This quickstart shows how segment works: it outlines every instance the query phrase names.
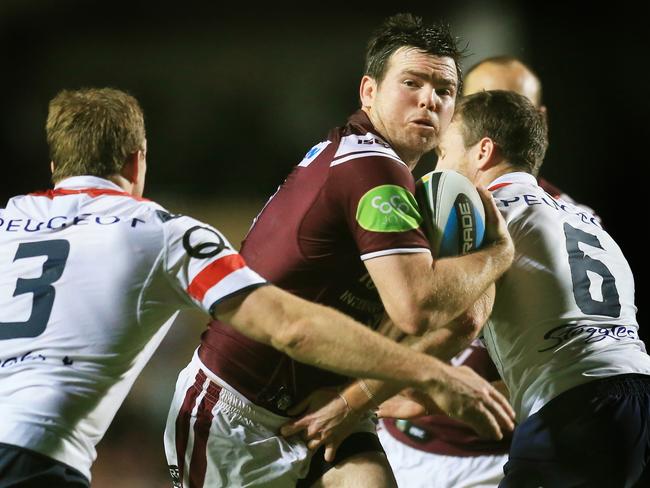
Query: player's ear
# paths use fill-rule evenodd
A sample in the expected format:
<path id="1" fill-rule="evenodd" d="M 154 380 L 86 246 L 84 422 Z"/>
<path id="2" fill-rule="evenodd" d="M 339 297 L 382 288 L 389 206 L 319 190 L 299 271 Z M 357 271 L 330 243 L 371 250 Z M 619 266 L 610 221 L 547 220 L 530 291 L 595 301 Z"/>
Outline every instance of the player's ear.
<path id="1" fill-rule="evenodd" d="M 497 164 L 501 156 L 499 148 L 491 138 L 487 137 L 483 137 L 478 143 L 477 162 L 478 168 L 484 171 Z"/>
<path id="2" fill-rule="evenodd" d="M 360 87 L 360 99 L 362 107 L 367 108 L 372 107 L 374 100 L 377 88 L 377 83 L 375 79 L 365 74 L 361 80 Z"/>
<path id="3" fill-rule="evenodd" d="M 548 115 L 547 108 L 545 105 L 541 105 L 538 109 L 538 110 L 542 116 L 545 123 L 548 124 Z"/>
<path id="4" fill-rule="evenodd" d="M 139 170 L 139 151 L 136 151 L 128 156 L 120 172 L 121 176 L 125 178 L 129 182 L 134 184 L 138 182 Z"/>

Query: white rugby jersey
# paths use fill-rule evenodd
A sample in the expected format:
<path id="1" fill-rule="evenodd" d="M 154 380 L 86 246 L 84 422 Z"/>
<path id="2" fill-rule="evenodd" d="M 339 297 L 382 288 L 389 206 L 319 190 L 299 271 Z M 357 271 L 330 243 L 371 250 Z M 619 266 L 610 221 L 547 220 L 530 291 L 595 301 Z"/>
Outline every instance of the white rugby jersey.
<path id="1" fill-rule="evenodd" d="M 512 266 L 497 283 L 496 299 L 492 314 L 484 329 L 484 338 L 491 356 L 510 391 L 510 398 L 519 421 L 526 419 L 557 395 L 573 387 L 596 378 L 628 373 L 650 374 L 650 359 L 638 334 L 632 272 L 618 245 L 598 224 L 596 219 L 581 208 L 551 197 L 538 186 L 535 178 L 529 174 L 517 172 L 501 176 L 490 185 L 494 198 L 507 223 L 515 244 L 515 258 Z"/>
<path id="2" fill-rule="evenodd" d="M 247 289 L 263 285 L 266 281 L 248 268 L 242 258 L 216 229 L 189 217 L 170 214 L 158 204 L 130 196 L 110 181 L 88 176 L 67 178 L 49 192 L 12 198 L 0 213 L 0 442 L 28 448 L 72 466 L 90 478 L 90 467 L 96 456 L 95 449 L 136 378 L 164 336 L 180 308 L 196 306 L 207 312 L 220 300 Z"/>

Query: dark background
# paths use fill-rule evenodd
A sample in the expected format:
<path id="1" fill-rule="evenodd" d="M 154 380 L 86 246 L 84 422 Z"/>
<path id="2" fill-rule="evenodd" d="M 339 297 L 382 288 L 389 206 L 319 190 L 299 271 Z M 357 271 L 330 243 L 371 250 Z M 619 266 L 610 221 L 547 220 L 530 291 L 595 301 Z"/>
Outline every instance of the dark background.
<path id="1" fill-rule="evenodd" d="M 95 2 L 76 0 L 0 0 L 0 153 L 4 170 L 0 183 L 1 205 L 11 196 L 49 186 L 48 156 L 43 128 L 49 99 L 62 89 L 89 86 L 111 86 L 129 91 L 139 99 L 145 112 L 149 145 L 147 195 L 167 206 L 215 219 L 210 223 L 227 231 L 236 244 L 251 217 L 308 149 L 357 107 L 357 94 L 366 38 L 386 15 L 407 10 L 431 20 L 446 19 L 469 46 L 465 69 L 487 55 L 512 54 L 529 63 L 540 75 L 550 119 L 550 147 L 542 174 L 576 199 L 594 208 L 629 260 L 635 275 L 642 337 L 648 338 L 647 285 L 641 270 L 645 254 L 646 176 L 649 157 L 644 145 L 650 140 L 650 102 L 645 73 L 648 54 L 649 9 L 618 1 L 600 8 L 576 3 L 493 1 L 428 2 L 388 8 L 368 3 L 363 5 L 324 3 L 300 11 L 275 3 L 260 7 L 193 1 L 166 3 L 136 1 Z M 165 411 L 169 399 L 160 394 L 161 411 Z M 244 222 L 238 227 L 230 227 L 232 219 Z M 159 380 L 172 385 L 174 376 Z M 122 477 L 119 486 L 131 486 Z M 156 436 L 163 428 L 156 424 Z"/>

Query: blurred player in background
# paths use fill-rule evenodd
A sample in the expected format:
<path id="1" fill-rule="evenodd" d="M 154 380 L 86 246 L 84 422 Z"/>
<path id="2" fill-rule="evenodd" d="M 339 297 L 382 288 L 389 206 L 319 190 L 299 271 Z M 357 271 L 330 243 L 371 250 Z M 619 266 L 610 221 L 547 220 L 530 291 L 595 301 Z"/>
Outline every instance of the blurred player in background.
<path id="1" fill-rule="evenodd" d="M 602 487 L 648 486 L 648 474 L 640 481 L 650 457 L 650 359 L 638 335 L 632 271 L 616 243 L 582 207 L 549 197 L 536 180 L 547 144 L 545 117 L 523 96 L 507 91 L 486 91 L 467 96 L 458 103 L 455 115 L 439 146 L 438 168 L 458 170 L 476 184 L 490 188 L 507 222 L 516 247 L 514 264 L 498 282 L 493 312 L 484 330 L 485 342 L 507 386 L 520 423 L 515 431 L 501 487 L 576 486 Z"/>
<path id="2" fill-rule="evenodd" d="M 478 331 L 492 304 L 491 286 L 510 264 L 512 244 L 488 195 L 484 193 L 487 210 L 488 245 L 472 255 L 433 261 L 429 244 L 419 227 L 421 219 L 413 194 L 414 182 L 411 172 L 423 154 L 433 149 L 451 118 L 461 78 L 459 66 L 460 51 L 446 26 L 425 26 L 420 19 L 403 13 L 387 20 L 370 41 L 360 91 L 362 108 L 352 115 L 345 126 L 332 130 L 327 139 L 313 147 L 259 214 L 240 251 L 252 267 L 281 288 L 338 309 L 376 329 L 386 313 L 401 331 L 411 334 L 433 331 L 440 347 L 459 352 Z M 394 486 L 394 480 L 371 423 L 363 416 L 349 415 L 352 433 L 338 450 L 337 457 L 317 453 L 310 464 L 303 440 L 280 438 L 277 430 L 306 398 L 311 407 L 312 393 L 321 388 L 337 389 L 350 379 L 298 363 L 260 343 L 245 338 L 224 321 L 211 323 L 192 362 L 179 378 L 166 432 L 166 451 L 170 465 L 195 486 L 254 486 L 268 484 L 307 486 Z M 235 405 L 204 404 L 202 395 L 216 389 L 236 401 Z M 349 413 L 347 397 L 338 397 L 335 392 L 316 392 Z M 459 403 L 442 405 L 447 412 L 462 416 L 464 407 Z M 207 371 L 210 381 L 197 376 L 197 371 Z M 449 327 L 450 322 L 471 308 L 465 316 Z M 494 430 L 491 437 L 498 438 L 503 434 Z"/>
<path id="3" fill-rule="evenodd" d="M 142 198 L 147 164 L 143 114 L 135 98 L 112 88 L 60 92 L 50 103 L 46 128 L 55 189 L 13 198 L 0 213 L 0 487 L 89 487 L 91 465 L 97 455 L 95 449 L 137 376 L 163 338 L 180 308 L 197 307 L 213 317 L 224 317 L 233 328 L 298 360 L 348 375 L 375 375 L 400 382 L 413 382 L 441 398 L 446 396 L 446 381 L 457 383 L 448 401 L 477 406 L 491 403 L 509 424 L 509 407 L 502 396 L 484 391 L 483 380 L 467 371 L 455 370 L 426 355 L 417 355 L 329 308 L 313 304 L 270 285 L 250 268 L 219 231 L 190 217 L 170 214 L 163 207 Z M 201 396 L 206 404 L 216 392 L 211 387 Z M 493 421 L 476 412 L 476 423 Z"/>
<path id="4" fill-rule="evenodd" d="M 542 86 L 539 78 L 530 67 L 514 56 L 494 56 L 483 60 L 475 65 L 467 72 L 462 94 L 467 95 L 484 90 L 506 90 L 513 91 L 527 97 L 542 114 L 547 118 L 547 109 L 542 100 Z M 538 176 L 539 186 L 555 198 L 560 198 L 576 205 L 598 219 L 591 208 L 574 200 L 567 194 L 543 177 Z"/>

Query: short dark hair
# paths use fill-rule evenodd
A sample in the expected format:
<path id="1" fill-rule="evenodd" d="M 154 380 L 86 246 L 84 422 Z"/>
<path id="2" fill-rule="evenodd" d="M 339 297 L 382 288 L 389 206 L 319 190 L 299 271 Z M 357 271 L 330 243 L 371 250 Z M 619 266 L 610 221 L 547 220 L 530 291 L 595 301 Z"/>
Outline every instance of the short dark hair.
<path id="1" fill-rule="evenodd" d="M 88 88 L 77 90 L 63 90 L 50 101 L 46 129 L 46 133 L 51 160 L 56 164 L 52 178 L 55 183 L 66 177 L 84 175 L 104 177 L 119 173 L 130 154 L 144 149 L 145 133 L 143 113 L 136 99 L 123 91 L 110 88 Z"/>
<path id="2" fill-rule="evenodd" d="M 393 53 L 403 47 L 413 47 L 431 55 L 449 57 L 455 61 L 458 80 L 458 89 L 460 90 L 462 83 L 462 73 L 460 61 L 464 54 L 458 45 L 458 39 L 452 36 L 449 25 L 444 23 L 436 23 L 430 26 L 425 26 L 421 18 L 408 13 L 400 13 L 386 19 L 369 40 L 366 53 L 364 73 L 373 78 L 378 82 L 382 81 L 387 70 L 388 61 Z"/>
<path id="3" fill-rule="evenodd" d="M 542 163 L 548 144 L 547 124 L 544 117 L 527 98 L 514 92 L 501 90 L 479 92 L 463 97 L 457 102 L 454 117 L 462 120 L 461 132 L 466 147 L 471 147 L 485 137 L 492 139 L 509 163 L 517 168 L 536 176 Z"/>

